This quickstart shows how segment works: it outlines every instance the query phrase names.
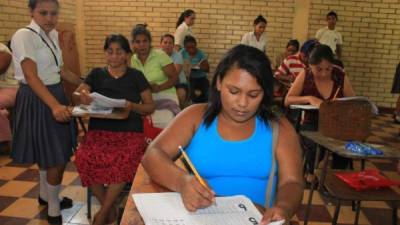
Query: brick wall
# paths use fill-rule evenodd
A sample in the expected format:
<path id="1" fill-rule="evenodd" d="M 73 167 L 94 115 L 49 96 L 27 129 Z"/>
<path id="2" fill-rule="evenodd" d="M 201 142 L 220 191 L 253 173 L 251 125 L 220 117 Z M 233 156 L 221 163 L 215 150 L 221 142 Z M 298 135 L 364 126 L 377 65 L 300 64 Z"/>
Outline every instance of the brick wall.
<path id="1" fill-rule="evenodd" d="M 0 42 L 4 43 L 10 39 L 16 30 L 29 24 L 31 18 L 29 12 L 27 0 L 0 0 Z M 61 22 L 68 22 L 76 24 L 76 12 L 75 1 L 71 0 L 60 0 L 60 4 L 61 8 L 59 20 Z"/>
<path id="2" fill-rule="evenodd" d="M 367 0 L 363 1 L 335 0 L 311 0 L 309 23 L 309 37 L 313 37 L 318 29 L 326 25 L 325 20 L 326 13 L 332 10 L 336 11 L 338 15 L 337 29 L 341 32 L 344 40 L 343 47 L 343 59 L 347 73 L 355 90 L 357 95 L 361 95 L 369 97 L 380 106 L 389 107 L 393 107 L 396 99 L 390 92 L 395 68 L 400 61 L 400 0 Z"/>
<path id="3" fill-rule="evenodd" d="M 159 47 L 159 39 L 161 35 L 168 32 L 174 34 L 176 21 L 182 11 L 189 8 L 195 10 L 197 15 L 196 23 L 193 27 L 193 32 L 198 39 L 199 47 L 209 55 L 209 60 L 212 72 L 223 53 L 234 45 L 239 43 L 243 34 L 253 30 L 253 21 L 257 15 L 262 14 L 267 18 L 268 52 L 271 57 L 283 51 L 287 41 L 291 38 L 294 7 L 294 0 L 216 0 L 141 0 L 98 0 L 96 1 L 84 1 L 86 61 L 86 68 L 104 65 L 104 57 L 102 49 L 104 39 L 106 35 L 112 32 L 118 32 L 124 34 L 130 39 L 130 32 L 134 24 L 146 22 L 153 37 L 153 46 Z"/>

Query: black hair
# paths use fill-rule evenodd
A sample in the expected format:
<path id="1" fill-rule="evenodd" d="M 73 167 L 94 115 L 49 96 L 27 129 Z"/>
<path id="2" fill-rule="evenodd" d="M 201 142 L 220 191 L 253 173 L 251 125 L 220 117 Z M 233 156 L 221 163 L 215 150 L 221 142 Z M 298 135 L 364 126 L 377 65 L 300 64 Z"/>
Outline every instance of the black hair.
<path id="1" fill-rule="evenodd" d="M 268 57 L 261 51 L 256 48 L 240 44 L 229 50 L 219 63 L 216 68 L 211 85 L 209 101 L 204 117 L 204 123 L 208 128 L 212 122 L 220 112 L 222 108 L 220 92 L 217 89 L 217 80 L 222 81 L 227 73 L 232 69 L 235 68 L 241 69 L 246 71 L 257 80 L 257 82 L 261 87 L 264 93 L 264 95 L 256 114 L 258 116 L 265 122 L 266 122 L 277 117 L 272 111 L 273 99 L 273 75 Z"/>
<path id="2" fill-rule="evenodd" d="M 145 35 L 146 37 L 149 41 L 151 44 L 152 39 L 150 31 L 147 28 L 147 24 L 136 24 L 132 30 L 131 34 L 132 38 L 132 41 L 134 41 L 138 35 Z"/>
<path id="3" fill-rule="evenodd" d="M 326 60 L 330 62 L 330 63 L 334 63 L 335 62 L 334 57 L 334 55 L 331 49 L 328 45 L 321 44 L 314 47 L 310 54 L 309 59 L 308 61 L 310 65 L 315 65 L 319 64 L 322 60 Z"/>
<path id="4" fill-rule="evenodd" d="M 329 16 L 333 16 L 337 19 L 336 20 L 338 19 L 337 13 L 333 11 L 331 11 L 327 13 L 326 18 L 328 18 Z"/>
<path id="5" fill-rule="evenodd" d="M 196 13 L 191 9 L 188 9 L 183 12 L 181 14 L 176 23 L 176 28 L 180 25 L 181 25 L 185 18 L 190 16 Z"/>
<path id="6" fill-rule="evenodd" d="M 111 34 L 107 36 L 104 43 L 104 50 L 107 50 L 113 42 L 114 43 L 118 43 L 123 50 L 127 53 L 132 53 L 131 49 L 130 48 L 129 42 L 127 38 L 121 34 Z"/>
<path id="7" fill-rule="evenodd" d="M 290 46 L 294 46 L 296 49 L 296 53 L 299 49 L 300 44 L 299 41 L 296 39 L 292 39 L 288 41 L 286 48 L 288 48 Z"/>
<path id="8" fill-rule="evenodd" d="M 57 5 L 58 7 L 59 5 L 59 4 L 58 0 L 29 0 L 28 3 L 28 7 L 32 10 L 34 10 L 36 7 L 38 3 L 47 1 L 51 2 L 55 2 Z"/>
<path id="9" fill-rule="evenodd" d="M 164 38 L 168 37 L 172 39 L 174 43 L 175 39 L 174 36 L 171 34 L 167 33 L 167 34 L 162 35 L 160 39 L 160 42 L 162 42 Z"/>
<path id="10" fill-rule="evenodd" d="M 186 46 L 186 44 L 191 43 L 195 43 L 193 44 L 197 45 L 197 41 L 196 40 L 193 36 L 189 35 L 186 35 L 184 39 L 184 46 Z"/>
<path id="11" fill-rule="evenodd" d="M 265 23 L 266 25 L 267 21 L 262 15 L 260 15 L 255 19 L 253 24 L 256 25 L 261 22 Z"/>

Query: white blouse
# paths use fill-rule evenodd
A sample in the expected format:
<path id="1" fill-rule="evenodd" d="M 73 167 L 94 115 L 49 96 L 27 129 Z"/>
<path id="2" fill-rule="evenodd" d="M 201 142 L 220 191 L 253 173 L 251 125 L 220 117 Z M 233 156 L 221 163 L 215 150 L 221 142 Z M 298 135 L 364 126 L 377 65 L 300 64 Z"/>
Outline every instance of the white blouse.
<path id="1" fill-rule="evenodd" d="M 262 33 L 258 42 L 257 39 L 254 33 L 255 32 L 250 32 L 248 33 L 247 33 L 242 37 L 241 44 L 243 44 L 254 47 L 266 53 L 267 41 L 266 32 Z"/>
<path id="2" fill-rule="evenodd" d="M 51 31 L 48 36 L 45 33 L 33 19 L 28 27 L 32 28 L 37 34 L 30 30 L 25 28 L 19 29 L 13 36 L 11 42 L 11 46 L 13 57 L 15 77 L 19 82 L 26 83 L 26 81 L 21 67 L 21 63 L 24 59 L 29 58 L 37 64 L 38 76 L 45 85 L 52 85 L 60 82 L 60 70 L 63 64 L 61 48 L 59 46 L 58 32 L 55 30 Z M 48 43 L 48 47 L 42 39 L 42 38 Z M 58 66 L 56 62 L 55 57 L 57 58 Z M 54 52 L 55 58 L 53 55 Z"/>

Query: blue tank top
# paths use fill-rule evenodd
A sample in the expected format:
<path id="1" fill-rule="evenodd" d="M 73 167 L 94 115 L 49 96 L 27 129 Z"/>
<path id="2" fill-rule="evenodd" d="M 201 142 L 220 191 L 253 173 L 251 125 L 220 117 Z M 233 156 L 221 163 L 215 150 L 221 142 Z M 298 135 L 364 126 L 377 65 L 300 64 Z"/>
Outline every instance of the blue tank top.
<path id="1" fill-rule="evenodd" d="M 267 185 L 272 165 L 272 130 L 269 125 L 263 122 L 260 118 L 256 117 L 256 121 L 255 128 L 252 135 L 248 138 L 243 140 L 235 141 L 224 140 L 220 135 L 217 129 L 218 125 L 218 116 L 207 129 L 203 122 L 200 125 L 190 143 L 186 148 L 186 152 L 201 176 L 205 179 L 218 196 L 245 195 L 254 202 L 265 207 Z M 274 177 L 272 198 L 269 204 L 271 207 L 274 200 L 277 176 Z"/>

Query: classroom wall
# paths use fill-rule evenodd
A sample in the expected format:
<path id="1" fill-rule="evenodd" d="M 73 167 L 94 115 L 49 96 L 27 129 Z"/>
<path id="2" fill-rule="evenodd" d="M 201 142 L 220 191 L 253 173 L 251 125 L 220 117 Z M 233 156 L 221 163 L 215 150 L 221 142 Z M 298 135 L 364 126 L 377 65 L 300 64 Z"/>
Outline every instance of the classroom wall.
<path id="1" fill-rule="evenodd" d="M 389 107 L 394 107 L 397 96 L 390 94 L 391 86 L 395 67 L 400 60 L 400 0 L 267 0 L 115 0 L 60 0 L 61 9 L 60 22 L 68 22 L 76 25 L 81 68 L 81 73 L 86 74 L 90 68 L 104 65 L 102 46 L 105 36 L 112 32 L 122 33 L 128 37 L 134 24 L 147 22 L 153 35 L 154 45 L 158 46 L 160 35 L 166 32 L 174 33 L 175 23 L 179 15 L 184 9 L 191 8 L 197 12 L 197 20 L 193 30 L 199 40 L 199 46 L 210 56 L 211 70 L 215 68 L 216 64 L 224 52 L 235 44 L 239 43 L 241 36 L 245 33 L 252 30 L 252 22 L 258 14 L 264 15 L 268 21 L 267 31 L 268 37 L 268 53 L 272 59 L 283 50 L 288 39 L 295 37 L 302 41 L 307 37 L 313 37 L 317 29 L 325 25 L 325 15 L 330 10 L 336 10 L 339 15 L 338 28 L 344 36 L 343 59 L 349 77 L 358 95 L 368 96 L 380 106 Z M 30 20 L 26 0 L 0 0 L 0 42 L 4 42 L 10 39 L 12 34 L 19 28 L 28 24 Z"/>
<path id="2" fill-rule="evenodd" d="M 343 47 L 343 60 L 345 68 L 357 95 L 361 95 L 369 97 L 380 106 L 389 107 L 394 107 L 397 96 L 390 93 L 391 87 L 396 66 L 400 61 L 400 0 L 366 0 L 362 1 L 336 0 L 311 0 L 309 20 L 309 37 L 313 37 L 318 29 L 326 25 L 325 20 L 326 13 L 332 10 L 336 11 L 338 15 L 337 29 L 341 32 L 344 40 Z"/>
<path id="3" fill-rule="evenodd" d="M 11 39 L 16 30 L 29 24 L 31 20 L 28 7 L 28 0 L 0 0 L 0 42 L 4 43 Z M 60 16 L 60 22 L 68 22 L 76 25 L 76 4 L 75 0 L 59 0 L 61 7 Z"/>
<path id="4" fill-rule="evenodd" d="M 165 33 L 174 33 L 176 22 L 181 12 L 189 8 L 195 10 L 197 14 L 196 23 L 192 29 L 198 41 L 198 46 L 208 54 L 212 72 L 223 54 L 234 45 L 239 43 L 243 34 L 253 30 L 253 22 L 257 15 L 262 14 L 268 21 L 267 29 L 268 39 L 268 54 L 272 57 L 281 52 L 292 35 L 292 25 L 294 9 L 294 0 L 184 0 L 98 0 L 96 1 L 84 1 L 85 29 L 86 35 L 85 39 L 86 49 L 86 65 L 88 69 L 97 66 L 103 65 L 104 57 L 102 53 L 102 47 L 105 36 L 112 32 L 119 32 L 130 38 L 130 33 L 133 26 L 138 23 L 147 23 L 153 37 L 153 46 L 159 46 L 159 37 Z"/>

